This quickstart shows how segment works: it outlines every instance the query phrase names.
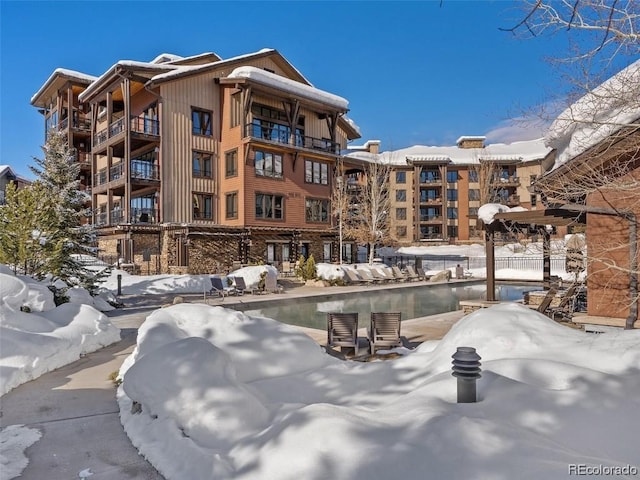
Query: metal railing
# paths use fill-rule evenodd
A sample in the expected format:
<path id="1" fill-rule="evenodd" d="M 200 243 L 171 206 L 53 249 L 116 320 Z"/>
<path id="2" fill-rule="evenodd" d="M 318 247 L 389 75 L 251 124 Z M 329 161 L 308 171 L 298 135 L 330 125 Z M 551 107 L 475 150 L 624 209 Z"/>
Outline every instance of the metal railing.
<path id="1" fill-rule="evenodd" d="M 160 132 L 159 120 L 155 119 L 148 118 L 143 116 L 131 117 L 131 131 L 148 135 L 159 136 Z"/>
<path id="2" fill-rule="evenodd" d="M 287 145 L 314 150 L 319 150 L 335 154 L 339 154 L 340 150 L 340 144 L 329 139 L 308 136 L 297 133 L 293 134 L 291 130 L 287 125 L 275 124 L 262 125 L 253 123 L 250 123 L 245 126 L 245 136 L 266 140 L 282 144 Z"/>
<path id="3" fill-rule="evenodd" d="M 380 257 L 384 263 L 391 266 L 396 265 L 403 267 L 407 265 L 420 266 L 425 270 L 443 270 L 454 268 L 458 265 L 462 266 L 466 269 L 481 269 L 486 268 L 486 257 L 473 257 L 452 255 L 434 256 L 399 256 L 386 256 Z M 520 271 L 542 271 L 543 267 L 543 259 L 538 257 L 495 257 L 495 270 L 501 270 L 510 269 Z M 565 257 L 551 257 L 551 271 L 565 271 Z"/>
<path id="4" fill-rule="evenodd" d="M 132 160 L 131 163 L 131 178 L 141 180 L 160 180 L 158 165 L 146 161 Z"/>
<path id="5" fill-rule="evenodd" d="M 158 119 L 145 118 L 144 116 L 131 117 L 131 126 L 130 128 L 132 132 L 155 136 L 160 136 L 160 124 Z M 97 132 L 94 136 L 94 145 L 96 146 L 125 131 L 124 116 L 110 123 L 109 127 Z M 81 117 L 78 121 L 78 128 L 82 129 L 86 126 L 86 129 L 90 129 L 90 122 L 87 127 L 83 120 Z"/>

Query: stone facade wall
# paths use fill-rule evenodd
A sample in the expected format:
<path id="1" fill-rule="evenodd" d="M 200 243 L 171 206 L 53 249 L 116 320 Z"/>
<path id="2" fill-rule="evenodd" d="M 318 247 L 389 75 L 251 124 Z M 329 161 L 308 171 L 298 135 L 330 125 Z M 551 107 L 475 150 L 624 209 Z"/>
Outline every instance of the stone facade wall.
<path id="1" fill-rule="evenodd" d="M 230 269 L 233 261 L 238 260 L 238 239 L 227 236 L 215 236 L 196 236 L 189 239 L 190 244 L 188 249 L 189 261 L 188 273 L 192 274 L 202 274 L 225 273 Z"/>

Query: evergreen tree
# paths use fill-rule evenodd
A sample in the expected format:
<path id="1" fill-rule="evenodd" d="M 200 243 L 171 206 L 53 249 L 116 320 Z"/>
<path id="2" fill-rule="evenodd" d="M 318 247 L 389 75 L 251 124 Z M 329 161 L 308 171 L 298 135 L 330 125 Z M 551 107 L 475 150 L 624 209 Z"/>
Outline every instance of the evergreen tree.
<path id="1" fill-rule="evenodd" d="M 37 183 L 19 190 L 14 183 L 8 185 L 6 191 L 6 203 L 0 207 L 0 262 L 12 266 L 14 273 L 20 272 L 27 275 L 41 276 L 46 273 L 47 255 L 45 250 L 42 225 L 46 222 L 45 218 L 52 212 L 46 206 L 50 201 L 41 185 Z"/>
<path id="2" fill-rule="evenodd" d="M 45 207 L 40 215 L 42 239 L 47 256 L 46 271 L 71 284 L 80 284 L 91 289 L 94 281 L 94 275 L 84 267 L 73 254 L 93 254 L 94 231 L 91 225 L 82 221 L 89 216 L 90 211 L 83 206 L 87 198 L 79 189 L 80 184 L 79 180 L 80 166 L 69 147 L 65 133 L 52 131 L 48 135 L 47 141 L 43 148 L 44 159 L 33 158 L 38 166 L 30 168 L 37 177 L 48 200 L 54 200 L 45 202 Z"/>

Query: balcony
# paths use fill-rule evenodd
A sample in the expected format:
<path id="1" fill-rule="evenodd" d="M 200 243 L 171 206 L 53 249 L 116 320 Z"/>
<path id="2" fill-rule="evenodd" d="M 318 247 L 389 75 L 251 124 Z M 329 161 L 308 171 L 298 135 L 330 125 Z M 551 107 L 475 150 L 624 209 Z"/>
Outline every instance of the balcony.
<path id="1" fill-rule="evenodd" d="M 245 126 L 245 137 L 250 137 L 256 139 L 265 140 L 271 143 L 290 146 L 312 150 L 317 150 L 337 155 L 340 151 L 340 144 L 329 139 L 311 137 L 303 135 L 299 133 L 293 134 L 288 126 L 276 124 L 271 124 L 267 126 L 251 123 Z"/>
<path id="2" fill-rule="evenodd" d="M 160 136 L 160 127 L 159 120 L 146 117 L 136 116 L 138 117 L 131 117 L 131 126 L 130 128 L 132 133 L 146 135 L 156 137 Z M 108 128 L 103 129 L 95 134 L 93 140 L 94 146 L 97 146 L 105 142 L 109 139 L 118 135 L 125 131 L 125 119 L 121 117 L 110 124 Z"/>
<path id="3" fill-rule="evenodd" d="M 442 197 L 429 198 L 421 197 L 420 199 L 420 203 L 423 204 L 441 204 L 442 202 Z"/>
<path id="4" fill-rule="evenodd" d="M 420 184 L 441 184 L 442 182 L 442 177 L 438 176 L 420 176 Z"/>
<path id="5" fill-rule="evenodd" d="M 95 225 L 99 226 L 116 225 L 125 223 L 138 224 L 155 224 L 159 223 L 158 209 L 149 208 L 135 208 L 131 209 L 130 218 L 130 222 L 125 222 L 125 213 L 121 208 L 117 207 L 110 211 L 110 221 L 108 223 L 107 212 L 101 212 L 96 215 L 95 220 Z"/>
<path id="6" fill-rule="evenodd" d="M 520 186 L 520 178 L 514 175 L 510 176 L 496 176 L 492 177 L 491 181 L 491 185 L 497 187 L 516 187 Z"/>
<path id="7" fill-rule="evenodd" d="M 159 181 L 160 179 L 159 170 L 158 165 L 149 162 L 136 160 L 131 160 L 131 176 L 132 180 L 153 181 Z"/>
<path id="8" fill-rule="evenodd" d="M 441 223 L 442 221 L 442 216 L 438 215 L 421 215 L 420 218 L 420 222 L 427 223 Z"/>

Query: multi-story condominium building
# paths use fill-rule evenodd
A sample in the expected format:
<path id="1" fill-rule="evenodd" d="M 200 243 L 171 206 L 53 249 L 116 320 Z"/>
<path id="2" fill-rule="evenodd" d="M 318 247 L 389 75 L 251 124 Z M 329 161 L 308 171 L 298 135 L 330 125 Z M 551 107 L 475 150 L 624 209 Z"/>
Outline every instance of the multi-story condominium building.
<path id="1" fill-rule="evenodd" d="M 370 141 L 361 147 L 350 147 L 351 152 L 346 155 L 345 161 L 375 161 L 391 165 L 390 186 L 391 211 L 389 217 L 391 233 L 402 246 L 418 242 L 455 242 L 476 241 L 482 238 L 481 226 L 478 222 L 478 208 L 485 203 L 501 203 L 511 207 L 538 208 L 540 198 L 529 191 L 530 185 L 541 172 L 541 162 L 551 150 L 543 144 L 543 139 L 505 144 L 485 145 L 485 136 L 463 136 L 456 141 L 457 145 L 448 147 L 416 146 L 394 151 L 379 152 L 380 141 Z"/>
<path id="2" fill-rule="evenodd" d="M 140 266 L 142 271 L 209 273 L 229 268 L 232 263 L 295 261 L 301 255 L 314 255 L 317 261 L 336 260 L 338 243 L 330 209 L 330 202 L 335 164 L 348 141 L 360 137 L 357 126 L 345 116 L 349 103 L 339 96 L 314 88 L 307 79 L 276 50 L 269 49 L 224 60 L 211 52 L 187 58 L 164 54 L 149 62 L 119 61 L 98 77 L 57 69 L 31 100 L 45 115 L 45 128 L 65 129 L 79 160 L 91 159 L 85 171 L 85 185 L 90 188 L 100 253 L 120 258 L 125 264 Z"/>

